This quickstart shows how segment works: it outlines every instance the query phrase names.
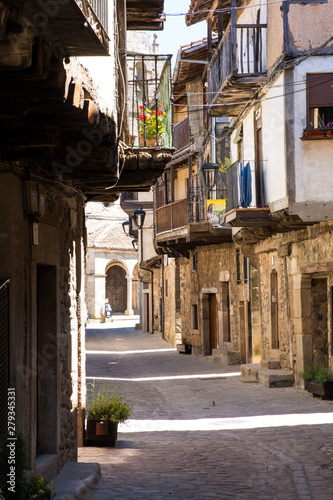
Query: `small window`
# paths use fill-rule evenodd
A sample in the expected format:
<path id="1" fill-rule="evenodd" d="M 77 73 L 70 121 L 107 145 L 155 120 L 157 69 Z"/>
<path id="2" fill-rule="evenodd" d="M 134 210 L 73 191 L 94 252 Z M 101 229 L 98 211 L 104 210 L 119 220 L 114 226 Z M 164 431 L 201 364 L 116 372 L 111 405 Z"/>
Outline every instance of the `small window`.
<path id="1" fill-rule="evenodd" d="M 193 330 L 197 330 L 198 328 L 198 308 L 197 304 L 193 304 L 192 307 L 192 328 Z"/>
<path id="2" fill-rule="evenodd" d="M 134 200 L 138 200 L 138 193 L 136 192 L 124 192 L 123 197 L 124 201 Z"/>
<path id="3" fill-rule="evenodd" d="M 326 127 L 327 123 L 333 123 L 333 73 L 307 73 L 307 91 L 308 113 L 307 119 L 308 125 L 313 124 L 314 128 Z"/>
<path id="4" fill-rule="evenodd" d="M 248 281 L 248 258 L 244 257 L 244 283 L 247 283 Z"/>
<path id="5" fill-rule="evenodd" d="M 192 253 L 192 272 L 198 271 L 197 270 L 197 255 L 194 251 L 194 253 Z"/>
<path id="6" fill-rule="evenodd" d="M 237 280 L 237 284 L 240 284 L 241 282 L 240 262 L 240 249 L 236 249 L 236 264 Z"/>

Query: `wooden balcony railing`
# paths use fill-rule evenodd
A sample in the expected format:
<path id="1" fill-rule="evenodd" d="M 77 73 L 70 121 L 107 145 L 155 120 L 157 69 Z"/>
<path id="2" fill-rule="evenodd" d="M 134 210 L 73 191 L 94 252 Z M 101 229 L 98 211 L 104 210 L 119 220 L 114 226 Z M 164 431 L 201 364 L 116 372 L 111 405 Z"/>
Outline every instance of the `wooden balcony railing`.
<path id="1" fill-rule="evenodd" d="M 174 147 L 176 151 L 177 151 L 189 145 L 190 140 L 189 127 L 189 120 L 187 117 L 180 122 L 173 126 L 173 135 Z"/>
<path id="2" fill-rule="evenodd" d="M 108 0 L 89 0 L 89 3 L 92 8 L 105 31 L 108 33 Z"/>
<path id="3" fill-rule="evenodd" d="M 226 81 L 232 77 L 238 77 L 263 74 L 266 72 L 266 36 L 267 24 L 261 24 L 247 25 L 238 25 L 233 29 L 229 27 L 226 31 L 218 47 L 213 55 L 212 61 L 208 73 L 208 98 L 210 103 L 213 100 L 214 94 L 218 92 Z"/>
<path id="4" fill-rule="evenodd" d="M 188 222 L 187 205 L 187 199 L 183 199 L 156 209 L 156 230 L 157 234 L 163 233 L 163 232 L 177 229 L 186 226 Z"/>

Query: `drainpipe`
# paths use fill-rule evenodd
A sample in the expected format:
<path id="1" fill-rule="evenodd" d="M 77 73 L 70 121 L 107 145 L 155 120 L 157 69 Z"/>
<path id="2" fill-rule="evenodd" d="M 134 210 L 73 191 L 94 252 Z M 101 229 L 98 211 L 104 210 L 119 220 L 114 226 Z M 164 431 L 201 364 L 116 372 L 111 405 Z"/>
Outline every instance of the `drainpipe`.
<path id="1" fill-rule="evenodd" d="M 215 132 L 216 122 L 216 118 L 214 117 L 212 117 L 212 126 L 211 137 L 212 143 L 211 147 L 212 153 L 212 163 L 216 163 L 216 137 Z M 215 199 L 216 199 L 216 183 L 212 191 L 213 191 Z"/>

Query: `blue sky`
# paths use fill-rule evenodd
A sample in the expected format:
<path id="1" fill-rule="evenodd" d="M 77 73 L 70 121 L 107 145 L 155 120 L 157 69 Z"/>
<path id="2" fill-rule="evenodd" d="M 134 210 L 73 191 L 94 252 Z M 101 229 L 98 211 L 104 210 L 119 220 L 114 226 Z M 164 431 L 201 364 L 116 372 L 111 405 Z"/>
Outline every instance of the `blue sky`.
<path id="1" fill-rule="evenodd" d="M 203 38 L 207 36 L 206 22 L 204 21 L 190 27 L 186 27 L 184 16 L 167 16 L 163 31 L 155 32 L 158 36 L 159 50 L 159 54 L 173 54 L 173 66 L 174 66 L 178 50 L 180 46 Z M 188 11 L 190 0 L 164 0 L 164 11 L 166 14 L 185 13 Z"/>

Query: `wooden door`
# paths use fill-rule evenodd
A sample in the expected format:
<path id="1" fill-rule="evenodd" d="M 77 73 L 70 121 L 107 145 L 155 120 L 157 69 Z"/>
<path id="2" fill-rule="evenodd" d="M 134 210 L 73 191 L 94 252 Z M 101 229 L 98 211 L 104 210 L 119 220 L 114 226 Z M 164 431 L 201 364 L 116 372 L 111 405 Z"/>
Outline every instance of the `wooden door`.
<path id="1" fill-rule="evenodd" d="M 126 273 L 124 269 L 116 265 L 109 268 L 106 274 L 106 297 L 109 301 L 113 313 L 124 313 L 126 309 L 127 305 L 127 286 Z"/>
<path id="2" fill-rule="evenodd" d="M 247 362 L 247 355 L 246 340 L 247 336 L 246 331 L 246 317 L 245 302 L 243 301 L 239 303 L 239 314 L 240 322 L 239 326 L 240 332 L 240 350 L 241 362 L 242 364 Z"/>
<path id="3" fill-rule="evenodd" d="M 278 291 L 277 272 L 274 270 L 271 274 L 271 345 L 273 349 L 279 349 L 279 327 L 278 304 Z"/>
<path id="4" fill-rule="evenodd" d="M 209 294 L 209 324 L 210 346 L 210 354 L 212 351 L 212 349 L 216 349 L 218 346 L 218 332 L 217 309 L 217 301 L 216 296 L 215 294 L 211 294 L 210 296 Z"/>

